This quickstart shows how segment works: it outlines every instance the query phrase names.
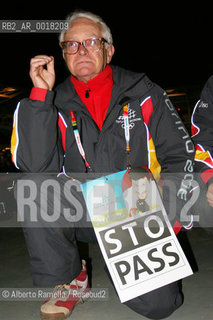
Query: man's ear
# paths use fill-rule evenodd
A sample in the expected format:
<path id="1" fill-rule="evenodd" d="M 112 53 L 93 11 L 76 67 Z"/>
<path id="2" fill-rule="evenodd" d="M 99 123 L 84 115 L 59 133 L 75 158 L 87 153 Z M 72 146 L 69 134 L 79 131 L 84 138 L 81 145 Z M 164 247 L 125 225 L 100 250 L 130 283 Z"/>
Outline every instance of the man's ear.
<path id="1" fill-rule="evenodd" d="M 111 43 L 109 47 L 107 50 L 107 64 L 109 64 L 110 63 L 115 51 L 115 49 L 113 45 Z"/>

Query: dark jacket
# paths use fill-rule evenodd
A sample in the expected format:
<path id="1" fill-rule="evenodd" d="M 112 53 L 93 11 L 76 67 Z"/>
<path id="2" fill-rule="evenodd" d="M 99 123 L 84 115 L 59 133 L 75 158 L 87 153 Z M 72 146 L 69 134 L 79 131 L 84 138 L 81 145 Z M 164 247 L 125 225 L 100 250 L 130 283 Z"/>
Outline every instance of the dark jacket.
<path id="1" fill-rule="evenodd" d="M 213 76 L 211 76 L 206 83 L 201 93 L 200 99 L 197 103 L 193 111 L 192 118 L 192 138 L 195 145 L 196 152 L 195 157 L 196 168 L 196 172 L 200 173 L 202 181 L 207 184 L 213 182 L 213 128 Z"/>
<path id="2" fill-rule="evenodd" d="M 74 111 L 85 154 L 93 172 L 114 172 L 126 169 L 127 162 L 126 145 L 123 122 L 123 106 L 129 103 L 130 141 L 130 156 L 132 168 L 143 165 L 147 165 L 156 177 L 160 172 L 169 173 L 173 178 L 180 198 L 186 200 L 186 193 L 190 190 L 184 190 L 184 183 L 185 175 L 191 175 L 193 170 L 194 146 L 183 124 L 165 92 L 158 86 L 150 81 L 145 74 L 135 73 L 113 66 L 113 88 L 109 107 L 101 132 L 97 127 L 90 114 L 77 95 L 69 77 L 52 92 L 48 91 L 44 102 L 35 100 L 27 99 L 22 100 L 18 106 L 14 118 L 14 125 L 12 149 L 14 162 L 23 172 L 60 172 L 63 166 L 66 172 L 86 172 L 85 164 L 78 150 L 71 123 L 70 110 Z"/>

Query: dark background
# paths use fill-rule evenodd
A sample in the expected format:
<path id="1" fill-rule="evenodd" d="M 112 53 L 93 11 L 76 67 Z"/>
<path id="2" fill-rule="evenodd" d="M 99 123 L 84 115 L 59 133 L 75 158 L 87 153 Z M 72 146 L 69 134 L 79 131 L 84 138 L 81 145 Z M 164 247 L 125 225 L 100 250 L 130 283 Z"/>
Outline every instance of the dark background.
<path id="1" fill-rule="evenodd" d="M 197 5 L 193 2 L 183 4 L 179 2 L 149 2 L 135 2 L 129 1 L 110 4 L 102 1 L 92 3 L 88 1 L 86 5 L 79 1 L 79 6 L 70 2 L 66 3 L 62 2 L 42 3 L 33 2 L 22 5 L 18 4 L 5 6 L 0 11 L 0 19 L 30 19 L 65 19 L 66 15 L 78 8 L 91 11 L 102 16 L 111 29 L 113 36 L 116 51 L 112 63 L 134 71 L 147 73 L 151 80 L 164 87 L 170 87 L 176 85 L 184 85 L 199 84 L 205 82 L 212 72 L 212 18 L 211 13 L 212 9 L 209 2 L 209 7 L 202 7 L 202 4 Z M 6 34 L 0 33 L 1 53 L 1 72 L 0 83 L 19 86 L 31 86 L 28 75 L 30 58 L 37 54 L 49 54 L 55 56 L 56 62 L 57 82 L 63 80 L 65 69 L 58 42 L 57 34 L 37 34 Z"/>
<path id="2" fill-rule="evenodd" d="M 36 2 L 12 4 L 8 2 L 3 5 L 0 11 L 0 20 L 9 20 L 52 20 L 63 20 L 71 12 L 77 9 L 88 10 L 101 16 L 111 29 L 114 41 L 115 53 L 111 63 L 136 72 L 145 72 L 151 80 L 170 92 L 170 96 L 188 129 L 190 128 L 190 116 L 203 86 L 212 73 L 212 13 L 211 2 L 208 7 L 194 2 L 187 3 L 175 2 L 135 2 L 127 0 L 126 2 L 116 2 L 112 3 L 100 1 L 90 2 L 50 2 Z M 0 146 L 9 146 L 12 126 L 12 115 L 18 101 L 29 94 L 32 85 L 29 75 L 29 65 L 31 57 L 40 54 L 53 55 L 55 59 L 56 79 L 56 85 L 65 79 L 68 73 L 61 54 L 61 50 L 58 44 L 58 33 L 0 33 L 0 58 L 1 63 L 0 74 L 0 91 L 7 87 L 17 88 L 16 94 L 7 98 L 0 97 Z"/>

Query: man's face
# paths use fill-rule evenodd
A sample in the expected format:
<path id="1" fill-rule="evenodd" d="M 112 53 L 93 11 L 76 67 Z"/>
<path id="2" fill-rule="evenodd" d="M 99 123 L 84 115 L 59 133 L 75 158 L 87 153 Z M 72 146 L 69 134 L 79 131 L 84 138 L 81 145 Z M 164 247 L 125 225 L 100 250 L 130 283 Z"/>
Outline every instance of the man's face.
<path id="1" fill-rule="evenodd" d="M 135 191 L 135 192 L 139 199 L 143 200 L 146 199 L 149 189 L 149 182 L 147 178 L 145 177 L 143 178 L 142 178 L 138 180 L 134 180 L 132 181 L 132 185 Z"/>
<path id="2" fill-rule="evenodd" d="M 114 53 L 114 48 L 111 44 L 107 50 L 105 46 L 101 45 L 100 50 L 95 52 L 88 51 L 83 45 L 80 45 L 78 52 L 74 54 L 69 54 L 63 53 L 63 56 L 67 64 L 68 68 L 72 75 L 76 77 L 77 79 L 86 83 L 87 82 L 99 74 L 105 67 L 108 62 L 109 64 Z M 90 38 L 102 38 L 102 31 L 101 26 L 86 18 L 80 18 L 73 22 L 71 28 L 66 32 L 64 37 L 64 41 L 76 41 L 81 42 L 86 40 Z"/>

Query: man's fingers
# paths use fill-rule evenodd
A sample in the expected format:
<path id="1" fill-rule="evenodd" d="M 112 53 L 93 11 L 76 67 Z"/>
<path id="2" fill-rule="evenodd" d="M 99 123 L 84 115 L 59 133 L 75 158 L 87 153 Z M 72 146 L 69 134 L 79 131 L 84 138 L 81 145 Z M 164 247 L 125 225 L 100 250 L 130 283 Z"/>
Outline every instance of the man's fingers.
<path id="1" fill-rule="evenodd" d="M 37 60 L 35 59 L 43 60 L 47 60 L 45 61 L 49 62 L 54 59 L 53 58 L 52 56 L 42 55 L 38 55 L 34 57 L 30 60 Z"/>
<path id="2" fill-rule="evenodd" d="M 208 200 L 208 204 L 212 207 L 213 207 L 213 201 L 206 199 Z"/>
<path id="3" fill-rule="evenodd" d="M 52 90 L 55 81 L 54 60 L 55 59 L 51 56 L 43 55 L 38 55 L 31 59 L 30 64 L 30 76 L 33 83 L 34 87 L 38 87 L 46 89 Z"/>
<path id="4" fill-rule="evenodd" d="M 54 58 L 53 57 L 49 57 L 52 59 L 46 64 L 47 66 L 47 70 L 50 72 L 54 72 Z"/>
<path id="5" fill-rule="evenodd" d="M 208 202 L 211 207 L 213 207 L 213 184 L 210 184 L 208 188 L 208 190 L 206 194 L 206 197 Z"/>
<path id="6" fill-rule="evenodd" d="M 53 57 L 45 56 L 37 56 L 31 59 L 31 63 L 30 63 L 32 68 L 34 69 L 39 67 L 42 66 L 50 64 L 51 62 L 54 63 L 54 61 Z"/>
<path id="7" fill-rule="evenodd" d="M 210 197 L 207 193 L 207 200 L 210 206 L 213 206 L 213 199 L 211 195 Z"/>

